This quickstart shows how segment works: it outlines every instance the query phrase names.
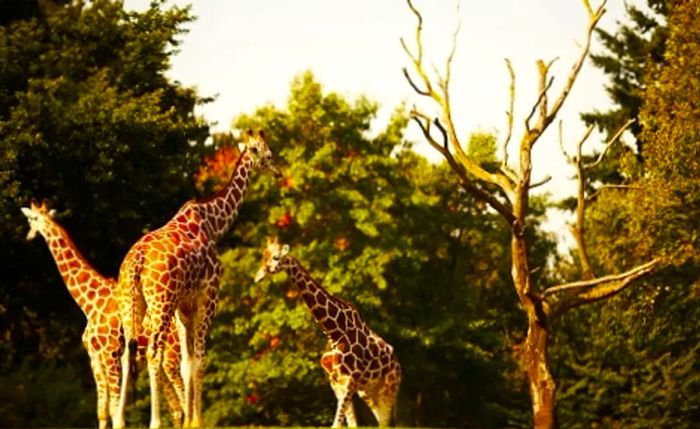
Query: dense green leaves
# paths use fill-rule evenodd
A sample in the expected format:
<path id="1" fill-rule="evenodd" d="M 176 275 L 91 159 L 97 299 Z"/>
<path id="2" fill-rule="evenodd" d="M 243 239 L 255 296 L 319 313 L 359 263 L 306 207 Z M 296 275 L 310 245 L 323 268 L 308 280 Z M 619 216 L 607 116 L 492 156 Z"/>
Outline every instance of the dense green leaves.
<path id="1" fill-rule="evenodd" d="M 644 284 L 615 299 L 609 307 L 588 309 L 565 320 L 557 359 L 563 379 L 561 408 L 562 420 L 569 427 L 590 427 L 593 423 L 601 426 L 691 428 L 700 420 L 700 379 L 698 322 L 700 318 L 698 291 L 700 279 L 700 243 L 697 232 L 700 227 L 700 165 L 697 160 L 700 137 L 700 103 L 696 95 L 700 92 L 700 12 L 693 2 L 674 2 L 669 10 L 668 36 L 662 67 L 652 65 L 645 70 L 640 117 L 641 131 L 639 137 L 645 175 L 631 177 L 629 189 L 605 189 L 597 198 L 588 219 L 589 242 L 596 265 L 601 271 L 612 272 L 630 266 L 632 262 L 657 257 L 665 257 L 666 265 Z"/>
<path id="2" fill-rule="evenodd" d="M 512 299 L 501 299 L 507 292 L 508 268 L 504 263 L 509 233 L 495 216 L 461 193 L 455 193 L 447 167 L 431 165 L 408 149 L 402 135 L 407 118 L 399 109 L 384 130 L 373 136 L 368 132 L 377 107 L 363 97 L 351 102 L 333 93 L 326 93 L 308 72 L 294 81 L 286 109 L 265 106 L 251 116 L 240 117 L 235 124 L 241 129 L 262 128 L 285 177 L 277 181 L 267 176 L 254 178 L 247 202 L 230 240 L 234 247 L 223 254 L 225 271 L 218 314 L 212 331 L 208 385 L 208 422 L 219 425 L 253 424 L 328 424 L 332 418 L 336 401 L 318 362 L 326 340 L 284 273 L 258 285 L 252 282 L 266 238 L 275 234 L 329 291 L 355 303 L 369 324 L 396 348 L 404 373 L 397 414 L 399 425 L 468 425 L 499 427 L 520 416 L 509 408 L 525 398 L 521 382 L 511 359 L 508 334 L 521 326 Z M 367 409 L 358 403 L 361 423 L 375 424 Z"/>
<path id="3" fill-rule="evenodd" d="M 0 324 L 2 328 L 0 374 L 3 386 L 11 380 L 3 378 L 21 365 L 36 369 L 26 394 L 8 398 L 9 419 L 26 412 L 22 426 L 67 424 L 91 426 L 95 415 L 77 408 L 69 420 L 56 417 L 72 408 L 57 406 L 55 419 L 43 420 L 40 415 L 31 416 L 27 407 L 50 406 L 51 396 L 61 389 L 49 387 L 65 374 L 80 374 L 80 382 L 63 379 L 71 384 L 66 396 L 93 410 L 94 391 L 86 358 L 68 363 L 68 357 L 81 356 L 80 333 L 85 321 L 66 291 L 42 239 L 29 243 L 24 239 L 28 225 L 18 209 L 32 198 L 47 199 L 84 253 L 104 274 L 115 275 L 123 254 L 142 232 L 161 223 L 195 191 L 189 176 L 199 164 L 202 144 L 208 133 L 207 126 L 194 118 L 193 107 L 202 100 L 191 90 L 169 82 L 164 76 L 172 50 L 177 46 L 182 27 L 191 19 L 186 9 L 162 10 L 158 3 L 143 13 L 125 13 L 120 2 L 100 0 L 91 2 L 38 2 L 3 16 L 0 34 L 0 234 L 4 238 L 0 253 L 3 286 L 0 292 Z"/>

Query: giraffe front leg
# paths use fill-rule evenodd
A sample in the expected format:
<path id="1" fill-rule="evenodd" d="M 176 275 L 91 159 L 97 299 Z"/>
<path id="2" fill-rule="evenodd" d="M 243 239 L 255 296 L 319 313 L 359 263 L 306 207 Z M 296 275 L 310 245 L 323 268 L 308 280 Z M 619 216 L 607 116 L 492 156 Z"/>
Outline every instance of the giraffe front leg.
<path id="1" fill-rule="evenodd" d="M 356 390 L 356 383 L 352 378 L 348 377 L 346 383 L 335 385 L 334 389 L 338 402 L 335 416 L 332 427 L 341 427 L 346 417 L 348 407 L 352 405 L 352 398 Z"/>
<path id="2" fill-rule="evenodd" d="M 105 373 L 104 368 L 98 353 L 94 351 L 88 350 L 91 365 L 96 386 L 97 400 L 97 411 L 98 425 L 100 429 L 105 429 L 107 426 L 107 422 L 109 414 L 108 403 L 109 394 L 108 393 L 107 379 Z M 86 339 L 86 348 L 92 348 L 87 344 L 90 340 Z"/>
<path id="3" fill-rule="evenodd" d="M 195 318 L 194 354 L 192 362 L 193 389 L 192 418 L 190 427 L 196 428 L 201 426 L 202 420 L 202 390 L 205 367 L 205 357 L 206 341 L 214 314 L 216 310 L 216 301 L 218 290 L 218 275 L 215 280 L 210 281 L 203 299 L 200 301 L 198 310 Z"/>
<path id="4" fill-rule="evenodd" d="M 122 370 L 121 375 L 121 385 L 119 391 L 119 398 L 116 412 L 112 416 L 112 424 L 114 429 L 120 429 L 125 426 L 124 421 L 129 379 L 130 377 L 130 366 L 131 358 L 130 360 L 131 347 L 124 347 L 121 358 L 121 366 Z"/>
<path id="5" fill-rule="evenodd" d="M 350 398 L 349 404 L 348 404 L 345 415 L 346 421 L 348 427 L 357 427 L 357 422 L 356 417 L 352 400 L 352 398 Z"/>
<path id="6" fill-rule="evenodd" d="M 205 356 L 206 342 L 213 317 L 216 311 L 219 281 L 222 269 L 214 250 L 210 259 L 213 264 L 207 272 L 208 276 L 202 281 L 201 288 L 201 293 L 196 303 L 196 309 L 193 320 L 193 353 L 191 367 L 192 381 L 193 385 L 192 392 L 192 418 L 190 422 L 190 427 L 196 428 L 201 426 L 202 422 L 202 390 L 205 367 Z"/>
<path id="7" fill-rule="evenodd" d="M 343 422 L 347 423 L 347 427 L 357 427 L 357 422 L 353 404 L 352 401 L 352 397 L 351 397 L 348 405 L 346 410 L 344 414 L 344 419 L 339 422 L 341 426 Z M 334 393 L 339 405 L 343 399 L 346 389 L 346 385 L 334 381 L 334 377 L 331 376 L 330 379 L 331 387 Z M 322 360 L 323 363 L 323 357 Z"/>

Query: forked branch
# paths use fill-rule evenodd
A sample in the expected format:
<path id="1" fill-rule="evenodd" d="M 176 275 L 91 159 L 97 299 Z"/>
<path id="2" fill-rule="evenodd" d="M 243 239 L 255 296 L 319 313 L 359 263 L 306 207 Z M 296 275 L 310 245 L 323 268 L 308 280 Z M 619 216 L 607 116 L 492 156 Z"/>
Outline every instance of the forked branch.
<path id="1" fill-rule="evenodd" d="M 551 314 L 556 316 L 571 308 L 590 303 L 596 302 L 612 296 L 623 290 L 637 280 L 650 273 L 660 264 L 661 260 L 654 259 L 646 263 L 619 274 L 606 276 L 594 279 L 579 281 L 553 287 L 546 289 L 543 296 L 551 309 Z"/>
<path id="2" fill-rule="evenodd" d="M 594 125 L 589 126 L 582 137 L 576 145 L 576 155 L 573 157 L 567 155 L 562 142 L 562 122 L 559 123 L 559 136 L 561 148 L 569 163 L 574 165 L 576 169 L 577 185 L 577 199 L 575 223 L 570 228 L 576 244 L 576 248 L 581 266 L 582 274 L 584 279 L 591 279 L 595 277 L 588 254 L 585 238 L 585 216 L 586 204 L 590 199 L 585 194 L 587 178 L 587 173 L 601 163 L 611 146 L 617 141 L 624 132 L 635 120 L 630 120 L 621 126 L 611 139 L 605 144 L 604 149 L 594 162 L 588 164 L 584 163 L 583 152 L 583 146 L 591 134 Z"/>
<path id="3" fill-rule="evenodd" d="M 417 123 L 428 143 L 440 153 L 445 158 L 452 169 L 456 173 L 460 179 L 460 183 L 465 190 L 478 199 L 485 202 L 495 210 L 511 224 L 514 220 L 512 210 L 508 205 L 500 200 L 494 195 L 483 189 L 474 182 L 461 164 L 457 162 L 449 150 L 447 132 L 438 119 L 431 121 L 428 116 L 418 111 L 414 108 L 411 112 L 411 118 Z M 430 128 L 433 123 L 440 132 L 443 138 L 443 142 L 441 145 L 433 136 Z"/>
<path id="4" fill-rule="evenodd" d="M 411 87 L 419 94 L 431 98 L 438 106 L 440 110 L 440 122 L 448 138 L 453 159 L 476 180 L 497 185 L 512 202 L 514 190 L 513 182 L 508 176 L 500 172 L 492 173 L 485 169 L 467 154 L 459 140 L 455 124 L 452 115 L 449 90 L 452 62 L 456 51 L 457 37 L 459 30 L 459 24 L 453 34 L 451 50 L 446 62 L 446 68 L 444 76 L 438 74 L 437 85 L 434 85 L 424 67 L 423 60 L 422 25 L 423 19 L 420 13 L 415 7 L 411 0 L 406 0 L 409 7 L 418 20 L 415 35 L 415 54 L 401 38 L 401 42 L 404 50 L 412 61 L 413 70 L 420 80 L 420 86 L 414 81 L 407 69 L 403 72 Z M 501 213 L 491 202 L 498 201 L 494 196 L 486 201 Z M 482 191 L 479 195 L 488 192 L 479 187 Z M 425 120 L 421 121 L 425 127 Z"/>

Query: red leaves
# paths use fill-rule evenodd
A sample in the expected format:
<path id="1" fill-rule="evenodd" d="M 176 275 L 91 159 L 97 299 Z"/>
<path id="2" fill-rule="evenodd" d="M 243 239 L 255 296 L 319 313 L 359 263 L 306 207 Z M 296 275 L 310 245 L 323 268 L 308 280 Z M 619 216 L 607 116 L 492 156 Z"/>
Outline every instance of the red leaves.
<path id="1" fill-rule="evenodd" d="M 208 183 L 213 187 L 212 191 L 217 191 L 227 184 L 232 174 L 237 161 L 241 154 L 237 146 L 233 145 L 224 145 L 217 150 L 213 155 L 205 157 L 203 163 L 195 175 L 195 184 L 198 189 L 203 190 Z"/>
<path id="2" fill-rule="evenodd" d="M 276 222 L 276 226 L 281 229 L 283 229 L 291 225 L 293 218 L 289 212 L 285 212 Z"/>
<path id="3" fill-rule="evenodd" d="M 246 395 L 246 402 L 251 405 L 255 405 L 260 401 L 260 397 L 258 393 L 257 392 L 253 392 Z"/>

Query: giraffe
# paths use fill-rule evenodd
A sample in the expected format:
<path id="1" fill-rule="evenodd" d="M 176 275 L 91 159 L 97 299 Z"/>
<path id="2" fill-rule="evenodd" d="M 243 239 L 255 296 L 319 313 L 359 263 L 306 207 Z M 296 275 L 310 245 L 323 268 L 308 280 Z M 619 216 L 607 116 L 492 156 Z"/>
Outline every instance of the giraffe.
<path id="1" fill-rule="evenodd" d="M 391 346 L 368 327 L 353 304 L 331 294 L 309 274 L 301 264 L 289 254 L 289 245 L 281 245 L 276 238 L 269 240 L 263 254 L 262 265 L 255 277 L 256 282 L 260 281 L 268 274 L 273 274 L 282 270 L 286 271 L 317 322 L 328 339 L 326 350 L 320 359 L 321 365 L 328 375 L 332 389 L 337 399 L 337 405 L 333 427 L 340 427 L 346 419 L 348 426 L 357 427 L 352 400 L 355 391 L 368 404 L 380 426 L 388 425 L 401 380 L 401 368 Z"/>
<path id="2" fill-rule="evenodd" d="M 278 173 L 271 161 L 272 156 L 262 133 L 245 133 L 244 149 L 238 160 L 228 184 L 217 193 L 207 198 L 191 200 L 185 203 L 168 223 L 160 228 L 144 235 L 130 249 L 121 265 L 118 282 L 119 302 L 126 340 L 129 345 L 140 334 L 143 317 L 150 318 L 152 328 L 149 333 L 147 355 L 151 393 L 151 411 L 150 428 L 160 427 L 160 417 L 158 388 L 160 381 L 158 369 L 162 361 L 163 335 L 171 324 L 176 324 L 179 333 L 181 348 L 181 373 L 184 383 L 184 427 L 199 427 L 201 423 L 201 391 L 204 368 L 205 341 L 216 306 L 221 266 L 215 246 L 237 218 L 252 171 L 258 168 Z M 123 416 L 126 397 L 130 352 L 127 347 L 122 356 L 122 385 L 119 412 Z"/>
<path id="3" fill-rule="evenodd" d="M 76 246 L 65 229 L 53 219 L 54 210 L 48 210 L 45 202 L 39 205 L 32 202 L 29 207 L 20 208 L 30 224 L 30 230 L 27 236 L 28 241 L 34 239 L 38 233 L 43 236 L 55 261 L 65 285 L 73 298 L 86 316 L 87 323 L 82 336 L 82 342 L 88 353 L 97 391 L 97 415 L 100 429 L 106 428 L 108 416 L 115 417 L 120 394 L 121 355 L 124 343 L 118 306 L 114 294 L 115 280 L 100 274 L 87 261 Z M 169 382 L 163 386 L 170 408 L 174 427 L 178 426 L 182 416 L 181 398 L 182 382 L 179 371 L 179 339 L 176 333 L 170 333 L 166 349 L 167 361 L 164 365 L 164 371 Z M 137 352 L 142 356 L 146 350 L 142 346 Z"/>

